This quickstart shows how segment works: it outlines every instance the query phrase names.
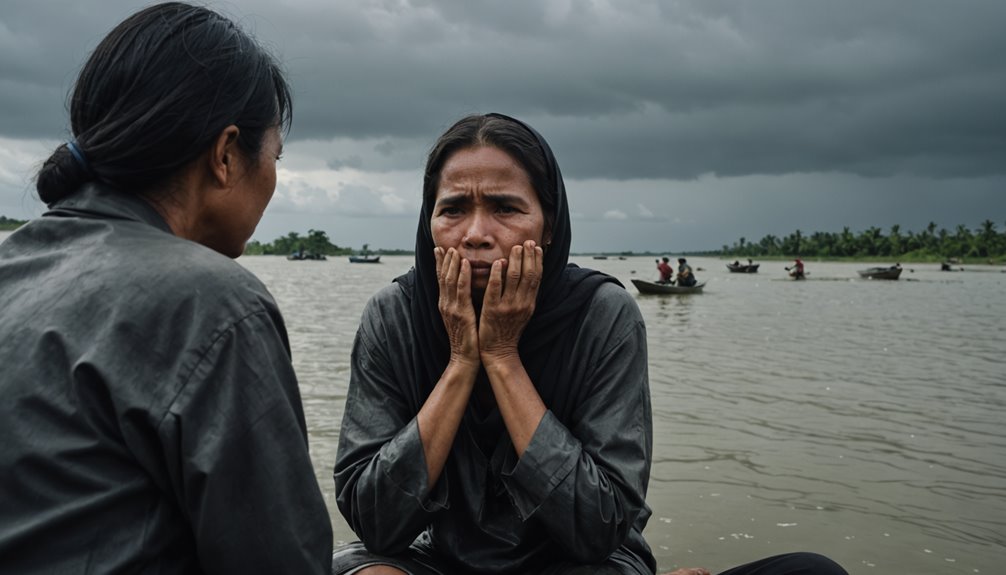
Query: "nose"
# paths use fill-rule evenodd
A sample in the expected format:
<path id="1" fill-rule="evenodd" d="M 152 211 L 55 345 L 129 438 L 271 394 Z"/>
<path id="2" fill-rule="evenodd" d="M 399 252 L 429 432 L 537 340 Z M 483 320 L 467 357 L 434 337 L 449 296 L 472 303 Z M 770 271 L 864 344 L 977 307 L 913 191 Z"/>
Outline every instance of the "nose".
<path id="1" fill-rule="evenodd" d="M 491 225 L 486 216 L 481 213 L 481 210 L 476 210 L 469 219 L 462 241 L 464 246 L 469 249 L 488 249 L 492 245 Z"/>

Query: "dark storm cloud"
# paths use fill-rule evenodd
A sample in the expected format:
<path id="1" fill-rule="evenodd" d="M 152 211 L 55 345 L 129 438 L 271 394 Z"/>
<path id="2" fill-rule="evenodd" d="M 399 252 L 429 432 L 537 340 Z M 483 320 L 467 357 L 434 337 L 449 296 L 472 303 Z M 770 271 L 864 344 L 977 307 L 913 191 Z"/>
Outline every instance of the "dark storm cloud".
<path id="1" fill-rule="evenodd" d="M 1006 68 L 1005 2 L 998 0 L 800 0 L 643 2 L 473 1 L 273 2 L 263 0 L 210 5 L 232 15 L 279 54 L 289 71 L 297 95 L 293 139 L 351 138 L 384 141 L 390 150 L 398 140 L 429 140 L 464 113 L 498 110 L 527 119 L 550 139 L 569 178 L 690 178 L 709 173 L 727 176 L 805 172 L 843 172 L 875 177 L 904 174 L 941 178 L 1001 175 L 1006 171 Z M 0 19 L 0 134 L 10 137 L 57 138 L 65 134 L 64 96 L 86 54 L 109 28 L 142 4 L 124 1 L 79 1 L 54 9 L 49 2 L 6 0 Z"/>

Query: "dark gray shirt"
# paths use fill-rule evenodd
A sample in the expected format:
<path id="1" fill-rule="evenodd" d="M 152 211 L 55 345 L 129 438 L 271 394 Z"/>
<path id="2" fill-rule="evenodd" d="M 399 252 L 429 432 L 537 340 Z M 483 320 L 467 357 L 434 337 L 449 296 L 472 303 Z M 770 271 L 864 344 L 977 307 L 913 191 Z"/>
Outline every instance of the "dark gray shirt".
<path id="1" fill-rule="evenodd" d="M 144 200 L 89 186 L 11 235 L 0 247 L 0 470 L 0 573 L 327 573 L 332 542 L 330 521 L 309 459 L 305 421 L 282 317 L 266 288 L 239 264 L 207 248 L 172 235 L 162 219 Z"/>
<path id="2" fill-rule="evenodd" d="M 481 413 L 469 405 L 443 474 L 431 493 L 427 493 L 427 471 L 416 419 L 421 402 L 412 359 L 413 328 L 408 298 L 398 284 L 386 287 L 372 298 L 365 310 L 353 349 L 351 378 L 335 470 L 336 494 L 340 510 L 370 551 L 393 555 L 411 546 L 457 566 L 449 572 L 520 573 L 555 562 L 597 563 L 616 557 L 624 572 L 653 573 L 653 558 L 641 534 L 651 511 L 644 503 L 653 447 L 644 324 L 634 300 L 620 287 L 609 282 L 598 289 L 574 338 L 572 360 L 564 367 L 588 393 L 575 394 L 585 398 L 563 417 L 547 411 L 523 456 L 518 459 L 497 410 Z"/>

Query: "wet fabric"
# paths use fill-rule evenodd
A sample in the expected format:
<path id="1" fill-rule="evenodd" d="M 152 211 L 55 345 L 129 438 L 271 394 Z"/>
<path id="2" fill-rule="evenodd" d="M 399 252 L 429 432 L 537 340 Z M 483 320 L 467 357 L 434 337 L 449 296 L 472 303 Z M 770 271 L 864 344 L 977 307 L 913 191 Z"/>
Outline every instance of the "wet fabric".
<path id="1" fill-rule="evenodd" d="M 522 362 L 548 410 L 519 461 L 495 405 L 476 410 L 477 392 L 468 406 L 441 478 L 428 494 L 426 465 L 415 417 L 446 368 L 451 353 L 440 313 L 431 230 L 432 198 L 424 198 L 417 231 L 416 267 L 369 301 L 354 345 L 350 384 L 335 470 L 337 502 L 341 512 L 370 551 L 387 556 L 411 551 L 427 553 L 448 564 L 454 573 L 529 573 L 563 561 L 596 565 L 616 556 L 626 564 L 625 573 L 653 573 L 653 557 L 641 533 L 651 513 L 645 502 L 652 450 L 652 432 L 646 360 L 645 327 L 634 301 L 613 277 L 567 264 L 571 242 L 569 213 L 562 176 L 551 150 L 539 133 L 524 125 L 537 141 L 549 168 L 549 193 L 555 206 L 536 309 L 518 345 Z M 489 386 L 484 371 L 475 385 Z"/>
<path id="2" fill-rule="evenodd" d="M 241 265 L 198 244 L 173 236 L 163 219 L 143 200 L 90 184 L 10 236 L 0 247 L 0 395 L 0 469 L 5 470 L 0 482 L 0 573 L 326 573 L 329 569 L 332 536 L 329 517 L 309 459 L 304 416 L 282 317 L 266 288 Z"/>
<path id="3" fill-rule="evenodd" d="M 584 311 L 581 328 L 567 335 L 573 351 L 559 369 L 568 376 L 569 386 L 553 388 L 568 400 L 560 403 L 553 394 L 541 394 L 546 406 L 563 403 L 567 408 L 547 411 L 522 458 L 518 459 L 497 410 L 488 417 L 480 417 L 470 403 L 443 474 L 431 493 L 427 493 L 427 471 L 415 416 L 426 398 L 412 379 L 415 349 L 408 291 L 400 282 L 384 288 L 369 301 L 353 348 L 350 386 L 341 431 L 335 474 L 337 504 L 348 522 L 370 551 L 378 556 L 431 556 L 444 573 L 537 573 L 556 563 L 599 564 L 607 561 L 622 573 L 654 573 L 653 557 L 641 534 L 651 512 L 644 502 L 652 449 L 652 430 L 647 376 L 645 326 L 633 299 L 623 288 L 611 283 L 603 284 Z M 478 433 L 492 436 L 492 451 L 487 453 L 479 447 Z"/>

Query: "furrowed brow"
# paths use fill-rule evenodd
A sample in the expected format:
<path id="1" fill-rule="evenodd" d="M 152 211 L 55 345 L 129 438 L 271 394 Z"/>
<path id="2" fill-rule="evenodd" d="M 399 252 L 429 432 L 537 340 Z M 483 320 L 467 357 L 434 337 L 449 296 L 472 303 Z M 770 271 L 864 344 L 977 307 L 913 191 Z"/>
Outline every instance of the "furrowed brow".
<path id="1" fill-rule="evenodd" d="M 498 205 L 503 204 L 507 204 L 524 206 L 529 202 L 522 196 L 514 194 L 502 193 L 491 193 L 484 195 L 486 199 Z"/>

